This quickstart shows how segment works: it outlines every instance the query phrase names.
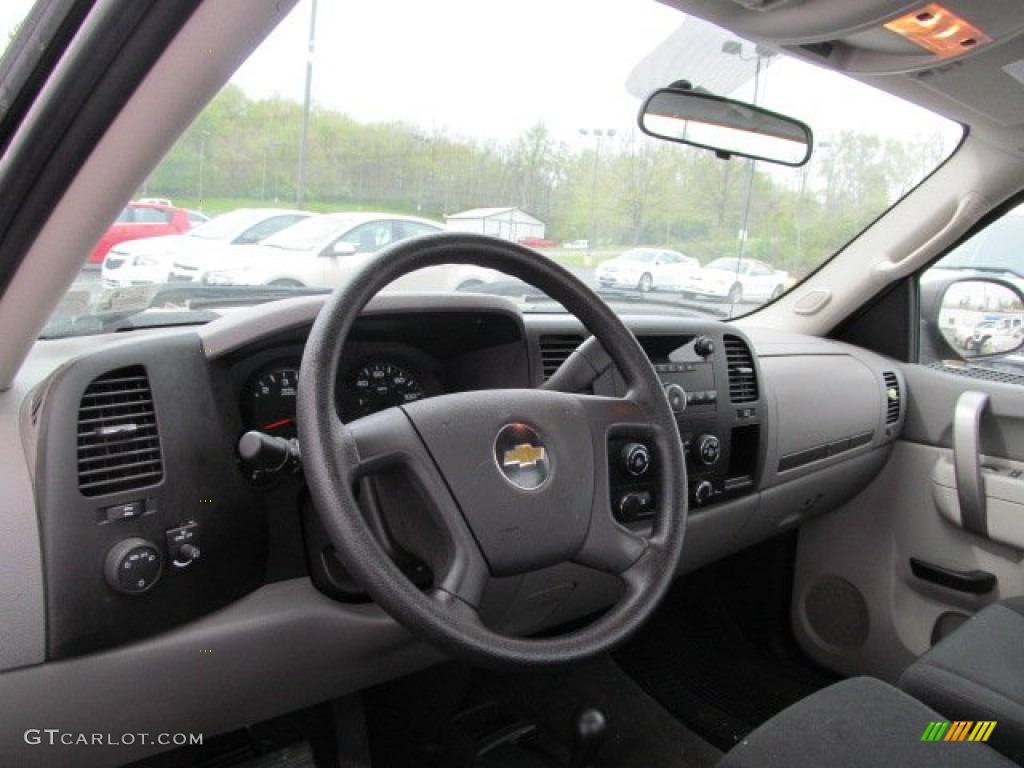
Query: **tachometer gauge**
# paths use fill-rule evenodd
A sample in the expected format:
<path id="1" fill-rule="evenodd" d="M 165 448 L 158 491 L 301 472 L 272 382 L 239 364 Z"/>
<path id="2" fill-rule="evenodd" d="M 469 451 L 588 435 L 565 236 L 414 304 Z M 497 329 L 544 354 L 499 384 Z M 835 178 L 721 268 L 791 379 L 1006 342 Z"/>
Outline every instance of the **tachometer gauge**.
<path id="1" fill-rule="evenodd" d="M 249 423 L 252 428 L 272 435 L 284 437 L 295 437 L 297 433 L 295 420 L 298 379 L 298 369 L 291 367 L 282 367 L 269 370 L 260 375 L 251 386 L 249 402 Z"/>
<path id="2" fill-rule="evenodd" d="M 422 384 L 402 367 L 392 362 L 367 362 L 357 370 L 354 378 L 355 408 L 356 416 L 361 417 L 389 407 L 416 401 L 424 397 L 424 389 Z"/>

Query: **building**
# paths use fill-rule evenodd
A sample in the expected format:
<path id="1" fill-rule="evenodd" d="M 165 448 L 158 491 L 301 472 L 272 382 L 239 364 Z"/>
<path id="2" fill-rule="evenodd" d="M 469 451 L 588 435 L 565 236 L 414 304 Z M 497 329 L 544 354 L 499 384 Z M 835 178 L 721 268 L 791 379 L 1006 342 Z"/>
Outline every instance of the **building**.
<path id="1" fill-rule="evenodd" d="M 527 239 L 542 240 L 545 235 L 545 223 L 516 207 L 494 207 L 473 209 L 445 217 L 447 230 L 457 232 L 470 232 L 490 235 L 516 242 Z"/>

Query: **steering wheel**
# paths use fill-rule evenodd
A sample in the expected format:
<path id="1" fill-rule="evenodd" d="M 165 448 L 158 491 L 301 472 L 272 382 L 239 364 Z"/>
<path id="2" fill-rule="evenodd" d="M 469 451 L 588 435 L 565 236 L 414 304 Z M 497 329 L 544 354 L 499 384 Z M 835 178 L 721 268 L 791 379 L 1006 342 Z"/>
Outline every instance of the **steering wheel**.
<path id="1" fill-rule="evenodd" d="M 324 527 L 342 562 L 378 605 L 412 632 L 452 654 L 477 663 L 555 664 L 578 660 L 607 650 L 624 639 L 649 616 L 670 585 L 680 556 L 687 512 L 686 468 L 679 433 L 660 381 L 639 343 L 612 310 L 571 272 L 519 244 L 484 236 L 461 233 L 441 233 L 403 240 L 383 250 L 327 299 L 310 333 L 301 364 L 297 402 L 298 430 L 306 479 Z M 624 397 L 605 397 L 542 389 L 481 390 L 443 395 L 384 410 L 343 424 L 336 409 L 336 380 L 343 347 L 362 309 L 385 285 L 414 270 L 447 263 L 473 264 L 499 270 L 529 282 L 573 313 L 609 353 L 627 385 Z M 593 623 L 565 635 L 535 639 L 507 636 L 484 626 L 478 611 L 487 578 L 521 574 L 569 561 L 617 575 L 625 587 L 617 603 Z M 425 591 L 413 584 L 385 553 L 352 490 L 365 476 L 400 470 L 421 498 L 424 509 L 401 509 L 387 521 L 397 542 L 430 566 L 434 584 Z M 640 437 L 650 446 L 658 474 L 652 530 L 646 538 L 618 524 L 612 515 L 609 439 Z"/>

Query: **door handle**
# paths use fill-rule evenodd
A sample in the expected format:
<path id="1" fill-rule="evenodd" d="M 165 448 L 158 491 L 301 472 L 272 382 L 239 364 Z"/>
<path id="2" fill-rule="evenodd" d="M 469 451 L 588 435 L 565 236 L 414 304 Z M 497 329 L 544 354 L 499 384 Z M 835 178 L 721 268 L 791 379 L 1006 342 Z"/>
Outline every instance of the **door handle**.
<path id="1" fill-rule="evenodd" d="M 988 394 L 975 391 L 966 391 L 959 396 L 955 407 L 953 425 L 953 448 L 954 470 L 962 525 L 964 529 L 987 537 L 987 513 L 980 459 L 980 422 L 989 400 Z"/>

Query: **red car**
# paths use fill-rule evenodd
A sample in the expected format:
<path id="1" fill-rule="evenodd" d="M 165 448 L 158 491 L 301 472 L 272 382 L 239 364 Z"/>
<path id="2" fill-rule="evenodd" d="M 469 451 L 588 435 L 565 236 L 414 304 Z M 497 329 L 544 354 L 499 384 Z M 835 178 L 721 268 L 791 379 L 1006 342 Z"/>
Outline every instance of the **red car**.
<path id="1" fill-rule="evenodd" d="M 553 247 L 557 244 L 553 240 L 533 237 L 528 237 L 518 240 L 519 243 L 526 246 L 536 248 Z"/>
<path id="2" fill-rule="evenodd" d="M 125 241 L 186 232 L 193 226 L 194 222 L 190 221 L 189 212 L 184 209 L 166 205 L 152 203 L 130 202 L 99 241 L 89 256 L 87 265 L 99 265 L 112 246 Z"/>

